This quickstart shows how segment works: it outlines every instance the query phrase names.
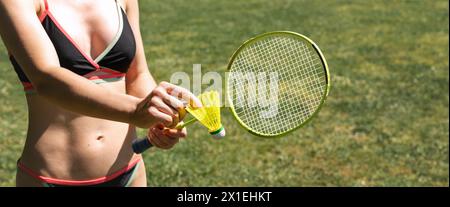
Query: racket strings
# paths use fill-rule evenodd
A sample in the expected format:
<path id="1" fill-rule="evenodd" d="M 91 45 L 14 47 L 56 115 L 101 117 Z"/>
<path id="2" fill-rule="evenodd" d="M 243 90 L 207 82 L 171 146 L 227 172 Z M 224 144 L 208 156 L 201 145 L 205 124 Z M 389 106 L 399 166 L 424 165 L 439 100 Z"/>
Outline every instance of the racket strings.
<path id="1" fill-rule="evenodd" d="M 228 90 L 233 91 L 233 97 L 231 97 L 235 110 L 236 115 L 241 119 L 243 123 L 253 130 L 262 134 L 269 135 L 275 135 L 280 134 L 295 128 L 306 121 L 316 110 L 321 103 L 326 83 L 325 72 L 319 55 L 304 42 L 292 37 L 286 36 L 274 36 L 260 40 L 248 45 L 237 55 L 230 69 L 230 79 L 234 84 L 228 84 Z M 256 94 L 248 94 L 250 91 L 238 91 L 238 89 L 248 89 L 252 87 L 248 81 L 242 78 L 242 74 L 251 73 L 256 74 L 264 71 L 267 75 L 273 72 L 277 74 L 277 84 L 265 84 L 269 86 L 260 91 L 256 86 Z M 247 103 L 256 100 L 247 100 L 250 98 L 262 97 L 269 97 L 268 103 L 276 104 L 277 110 L 267 117 L 262 116 L 262 111 L 267 111 L 267 107 L 255 106 Z M 243 93 L 247 94 L 247 99 L 237 99 L 237 93 Z M 272 91 L 278 91 L 278 95 L 266 94 Z"/>

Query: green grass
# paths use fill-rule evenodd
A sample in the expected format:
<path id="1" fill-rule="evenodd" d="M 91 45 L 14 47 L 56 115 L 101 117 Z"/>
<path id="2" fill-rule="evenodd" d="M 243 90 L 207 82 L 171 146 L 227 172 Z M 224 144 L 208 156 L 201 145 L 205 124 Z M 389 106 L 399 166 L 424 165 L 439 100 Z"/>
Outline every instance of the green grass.
<path id="1" fill-rule="evenodd" d="M 228 109 L 223 112 L 224 120 L 228 135 L 225 140 L 217 141 L 212 139 L 197 125 L 190 127 L 189 139 L 180 143 L 171 151 L 152 150 L 145 154 L 149 186 L 449 186 L 449 25 L 449 5 L 447 0 L 421 1 L 406 0 L 398 1 L 328 0 L 324 1 L 286 0 L 252 0 L 240 1 L 218 0 L 172 0 L 164 1 L 141 1 L 141 24 L 146 53 L 151 72 L 159 81 L 168 80 L 173 72 L 180 71 L 192 72 L 192 64 L 201 63 L 204 71 L 214 71 L 225 72 L 228 59 L 236 48 L 245 40 L 257 34 L 275 30 L 290 30 L 305 34 L 317 42 L 327 58 L 332 75 L 332 88 L 327 102 L 317 117 L 307 126 L 284 138 L 270 140 L 257 138 L 244 132 L 233 119 Z M 27 124 L 27 115 L 25 99 L 20 85 L 8 61 L 4 46 L 0 44 L 0 186 L 14 186 L 15 162 L 22 151 Z"/>

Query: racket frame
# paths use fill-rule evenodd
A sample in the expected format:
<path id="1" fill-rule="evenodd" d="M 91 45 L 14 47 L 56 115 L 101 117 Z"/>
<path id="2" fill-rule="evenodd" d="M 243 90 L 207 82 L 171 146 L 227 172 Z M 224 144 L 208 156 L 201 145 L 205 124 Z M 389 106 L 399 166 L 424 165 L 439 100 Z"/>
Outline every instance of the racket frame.
<path id="1" fill-rule="evenodd" d="M 264 138 L 277 138 L 285 136 L 302 127 L 309 123 L 313 117 L 315 117 L 323 106 L 331 88 L 329 68 L 326 60 L 323 54 L 319 48 L 314 41 L 303 35 L 295 32 L 289 31 L 275 31 L 262 34 L 247 40 L 233 53 L 227 66 L 227 71 L 230 72 L 232 66 L 235 60 L 242 50 L 246 48 L 249 45 L 255 42 L 265 38 L 269 36 L 289 36 L 297 38 L 304 42 L 308 42 L 310 45 L 318 54 L 325 70 L 326 86 L 319 105 L 316 109 L 307 120 L 298 126 L 291 129 L 285 132 L 280 133 L 274 135 L 261 133 L 253 130 L 242 121 L 239 117 L 236 112 L 233 104 L 232 97 L 229 97 L 230 94 L 228 89 L 229 87 L 228 80 L 226 84 L 226 99 L 228 100 L 229 108 L 232 114 L 239 124 L 242 127 L 250 133 L 256 136 Z"/>

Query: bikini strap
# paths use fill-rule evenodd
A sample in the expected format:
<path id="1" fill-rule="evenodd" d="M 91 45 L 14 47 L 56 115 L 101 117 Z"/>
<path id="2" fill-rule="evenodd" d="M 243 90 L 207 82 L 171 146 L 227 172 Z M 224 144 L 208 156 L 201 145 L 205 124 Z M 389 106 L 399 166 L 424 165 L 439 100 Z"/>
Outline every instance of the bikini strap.
<path id="1" fill-rule="evenodd" d="M 116 7 L 120 7 L 119 2 L 116 0 L 115 0 L 116 6 Z"/>
<path id="2" fill-rule="evenodd" d="M 48 4 L 47 0 L 44 0 L 45 7 L 45 11 L 48 11 Z"/>
<path id="3" fill-rule="evenodd" d="M 124 7 L 122 7 L 126 5 L 122 5 L 119 1 L 120 0 L 115 0 L 118 10 L 122 11 L 121 12 L 121 13 L 126 14 L 126 11 Z"/>
<path id="4" fill-rule="evenodd" d="M 45 8 L 46 9 L 42 12 L 41 13 L 39 17 L 39 20 L 42 22 L 46 16 L 47 16 L 49 12 L 48 11 L 49 9 L 47 0 L 44 0 Z"/>

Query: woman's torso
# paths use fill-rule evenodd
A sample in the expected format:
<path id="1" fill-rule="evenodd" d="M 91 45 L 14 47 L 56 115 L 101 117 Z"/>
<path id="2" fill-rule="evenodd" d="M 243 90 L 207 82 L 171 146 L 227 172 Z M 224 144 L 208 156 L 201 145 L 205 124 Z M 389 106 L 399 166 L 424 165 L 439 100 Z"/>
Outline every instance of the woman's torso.
<path id="1" fill-rule="evenodd" d="M 89 117 L 70 112 L 50 103 L 35 93 L 26 94 L 29 112 L 29 123 L 26 144 L 21 159 L 22 163 L 42 175 L 55 178 L 75 180 L 90 179 L 108 175 L 127 165 L 136 156 L 131 149 L 131 140 L 136 137 L 135 129 L 127 124 Z M 48 0 L 48 8 L 53 16 L 83 52 L 93 60 L 102 53 L 111 41 L 113 41 L 118 31 L 119 19 L 115 0 L 100 0 L 96 1 L 84 0 L 80 1 Z M 120 93 L 125 93 L 125 83 L 123 79 L 119 81 L 101 83 L 100 85 L 108 90 L 113 90 Z M 38 13 L 42 12 L 45 5 L 39 0 Z"/>

